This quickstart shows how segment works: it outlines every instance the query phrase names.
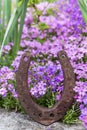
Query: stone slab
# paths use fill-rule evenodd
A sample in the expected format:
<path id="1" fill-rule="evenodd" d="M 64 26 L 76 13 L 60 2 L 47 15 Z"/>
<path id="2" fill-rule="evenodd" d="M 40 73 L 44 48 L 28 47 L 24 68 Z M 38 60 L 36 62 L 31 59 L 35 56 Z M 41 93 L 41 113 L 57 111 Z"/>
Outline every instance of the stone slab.
<path id="1" fill-rule="evenodd" d="M 0 109 L 0 130 L 85 130 L 84 126 L 81 124 L 70 125 L 66 125 L 62 123 L 58 122 L 52 124 L 48 126 L 45 126 L 33 121 L 28 115 L 14 112 L 7 112 L 6 110 L 2 109 Z"/>

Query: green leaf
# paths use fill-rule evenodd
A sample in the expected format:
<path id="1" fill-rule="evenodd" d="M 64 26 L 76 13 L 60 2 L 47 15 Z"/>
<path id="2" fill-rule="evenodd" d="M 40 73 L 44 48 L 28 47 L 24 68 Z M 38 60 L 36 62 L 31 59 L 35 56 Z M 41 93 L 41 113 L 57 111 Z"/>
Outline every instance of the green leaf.
<path id="1" fill-rule="evenodd" d="M 36 10 L 36 14 L 39 16 L 42 15 L 42 11 L 38 10 Z"/>
<path id="2" fill-rule="evenodd" d="M 49 2 L 49 3 L 57 1 L 58 0 L 40 0 L 44 2 L 45 1 Z"/>
<path id="3" fill-rule="evenodd" d="M 2 0 L 0 0 L 0 20 L 1 20 L 1 16 L 2 6 Z M 1 21 L 0 21 L 0 22 L 1 22 Z"/>
<path id="4" fill-rule="evenodd" d="M 82 11 L 83 17 L 87 25 L 87 0 L 83 0 L 82 2 L 82 0 L 78 0 L 81 11 Z"/>
<path id="5" fill-rule="evenodd" d="M 80 112 L 79 105 L 75 102 L 73 106 L 71 106 L 73 107 L 69 109 L 66 114 L 63 118 L 63 120 L 62 118 L 63 123 L 68 124 L 73 124 L 79 122 L 78 118 L 80 114 Z"/>
<path id="6" fill-rule="evenodd" d="M 53 9 L 51 8 L 50 7 L 47 11 L 48 16 L 49 15 L 52 15 L 53 13 Z"/>
<path id="7" fill-rule="evenodd" d="M 0 26 L 0 43 L 2 43 L 5 31 L 11 15 L 11 9 L 12 5 L 11 7 L 12 3 L 12 0 L 0 0 L 0 23 L 1 21 Z M 9 39 L 10 38 L 7 38 L 7 42 Z"/>
<path id="8" fill-rule="evenodd" d="M 40 30 L 50 29 L 49 28 L 49 26 L 45 23 L 39 23 L 39 25 L 38 25 Z"/>
<path id="9" fill-rule="evenodd" d="M 28 5 L 38 4 L 40 1 L 41 0 L 29 0 Z"/>
<path id="10" fill-rule="evenodd" d="M 3 48 L 6 43 L 7 43 L 7 39 L 9 38 L 10 39 L 13 34 L 14 47 L 13 51 L 14 49 L 14 56 L 16 54 L 19 49 L 20 45 L 20 41 L 23 27 L 25 17 L 26 13 L 27 6 L 28 2 L 28 0 L 22 0 L 20 1 L 19 1 L 15 10 L 14 11 L 14 12 L 11 17 L 8 24 L 4 37 L 2 43 L 0 51 L 0 56 L 1 58 Z M 18 24 L 18 20 L 20 17 L 20 25 Z M 18 28 L 19 25 L 19 30 Z M 16 26 L 16 30 L 15 28 Z"/>
<path id="11" fill-rule="evenodd" d="M 17 22 L 20 12 L 20 9 L 18 12 L 17 8 L 16 8 L 10 20 L 9 21 L 5 34 L 3 39 L 0 51 L 0 56 L 1 58 L 3 48 L 6 43 L 7 38 L 11 36 L 13 30 Z"/>
<path id="12" fill-rule="evenodd" d="M 6 12 L 5 10 L 7 24 L 8 24 L 9 20 L 11 16 L 11 9 L 12 5 L 11 7 L 12 3 L 12 0 L 7 0 L 9 1 L 5 0 L 4 0 L 5 4 L 4 2 L 5 6 L 5 8 Z"/>
<path id="13" fill-rule="evenodd" d="M 13 50 L 13 56 L 15 57 L 17 53 L 17 51 L 18 51 L 20 47 L 20 43 L 22 32 L 24 21 L 26 14 L 27 7 L 28 1 L 29 0 L 25 0 L 23 4 L 21 5 L 22 11 L 21 9 L 20 21 L 20 25 L 17 24 L 19 23 L 16 23 L 16 31 L 14 28 L 14 46 L 12 50 Z M 18 26 L 19 26 L 19 30 L 18 31 Z"/>
<path id="14" fill-rule="evenodd" d="M 23 26 L 25 17 L 26 16 L 26 12 L 27 8 L 28 0 L 24 0 L 26 1 L 23 3 L 21 15 L 20 23 L 19 36 L 19 43 L 21 38 Z"/>

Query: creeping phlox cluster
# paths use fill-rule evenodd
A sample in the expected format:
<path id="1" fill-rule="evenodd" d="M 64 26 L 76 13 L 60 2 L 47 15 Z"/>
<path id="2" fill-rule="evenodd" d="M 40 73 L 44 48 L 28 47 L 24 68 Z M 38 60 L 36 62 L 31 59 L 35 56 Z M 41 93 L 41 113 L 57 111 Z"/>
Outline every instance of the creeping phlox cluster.
<path id="1" fill-rule="evenodd" d="M 6 97 L 6 96 L 9 90 L 14 96 L 15 97 L 17 97 L 17 94 L 15 90 L 14 83 L 13 85 L 15 73 L 8 67 L 7 66 L 3 66 L 0 70 L 0 87 L 1 85 L 0 90 L 0 95 L 4 96 L 2 97 Z"/>
<path id="2" fill-rule="evenodd" d="M 48 89 L 52 89 L 50 90 L 54 93 L 56 93 L 56 100 L 59 100 L 60 95 L 61 97 L 61 93 L 63 90 L 63 78 L 64 80 L 63 76 L 63 72 L 61 70 L 61 66 L 60 69 L 58 65 L 54 65 L 51 61 L 49 62 L 45 65 L 44 66 L 38 65 L 34 67 L 33 68 L 31 72 L 30 70 L 29 76 L 32 77 L 33 81 L 33 84 L 31 79 L 30 83 L 31 83 L 33 87 L 32 86 L 30 93 L 31 91 L 31 94 L 35 97 L 39 97 L 45 94 Z"/>
<path id="3" fill-rule="evenodd" d="M 21 48 L 18 53 L 16 58 L 15 59 L 12 63 L 13 70 L 8 67 L 4 66 L 0 69 L 0 93 L 4 98 L 9 90 L 16 98 L 17 96 L 15 90 L 14 84 L 15 78 L 15 71 L 17 71 L 19 64 L 21 56 L 27 49 L 31 50 L 31 54 L 34 59 L 30 64 L 28 82 L 31 89 L 30 91 L 32 95 L 38 98 L 43 95 L 48 91 L 46 90 L 50 88 L 52 92 L 56 93 L 56 100 L 60 100 L 61 94 L 63 90 L 63 81 L 64 79 L 62 70 L 60 65 L 59 62 L 54 60 L 57 55 L 58 52 L 62 49 L 66 51 L 72 65 L 73 66 L 76 77 L 76 85 L 74 89 L 76 93 L 75 98 L 80 104 L 80 106 L 81 114 L 79 118 L 83 121 L 86 128 L 87 128 L 87 38 L 85 34 L 87 34 L 86 30 L 86 26 L 82 17 L 82 15 L 79 8 L 77 0 L 69 0 L 67 3 L 63 4 L 60 1 L 52 3 L 43 2 L 37 5 L 36 6 L 35 4 L 36 8 L 28 8 L 27 10 L 25 22 L 23 29 L 22 37 L 20 45 Z M 9 45 L 5 47 L 4 52 L 4 53 L 10 50 L 10 43 Z"/>

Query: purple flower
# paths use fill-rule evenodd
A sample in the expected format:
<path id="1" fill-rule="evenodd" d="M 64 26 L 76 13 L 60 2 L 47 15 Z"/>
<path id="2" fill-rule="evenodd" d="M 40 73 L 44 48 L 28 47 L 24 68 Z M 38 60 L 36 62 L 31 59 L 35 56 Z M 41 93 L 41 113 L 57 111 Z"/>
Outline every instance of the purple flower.
<path id="1" fill-rule="evenodd" d="M 2 97 L 6 97 L 7 93 L 7 92 L 6 88 L 1 88 L 0 91 L 0 95 L 2 95 Z"/>
<path id="2" fill-rule="evenodd" d="M 87 94 L 83 99 L 83 102 L 86 106 L 87 104 Z"/>
<path id="3" fill-rule="evenodd" d="M 5 45 L 3 49 L 3 53 L 7 54 L 11 49 L 11 48 L 10 44 L 6 45 Z"/>
<path id="4" fill-rule="evenodd" d="M 33 96 L 38 97 L 43 96 L 46 92 L 47 88 L 45 87 L 46 85 L 46 83 L 45 83 L 42 81 L 40 82 L 35 86 L 33 88 L 32 87 L 30 91 Z"/>
<path id="5" fill-rule="evenodd" d="M 57 95 L 56 96 L 56 100 L 59 101 L 61 97 L 61 94 Z"/>

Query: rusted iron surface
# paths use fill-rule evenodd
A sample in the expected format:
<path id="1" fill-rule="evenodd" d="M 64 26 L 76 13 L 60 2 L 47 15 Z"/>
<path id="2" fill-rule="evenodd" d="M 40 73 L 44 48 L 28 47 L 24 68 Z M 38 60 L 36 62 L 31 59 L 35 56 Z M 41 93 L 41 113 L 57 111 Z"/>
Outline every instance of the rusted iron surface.
<path id="1" fill-rule="evenodd" d="M 63 117 L 71 105 L 72 105 L 73 101 L 74 93 L 73 88 L 75 85 L 75 77 L 73 69 L 68 58 L 66 53 L 64 51 L 60 51 L 58 54 L 58 59 L 62 67 L 64 76 L 64 91 L 63 91 L 61 99 L 51 108 L 45 108 L 41 106 L 40 106 L 34 102 L 31 95 L 29 91 L 30 91 L 28 85 L 28 72 L 30 61 L 30 53 L 27 52 L 22 56 L 18 70 L 16 74 L 16 78 L 17 88 L 18 96 L 21 103 L 27 113 L 32 118 L 36 121 L 42 124 L 46 125 L 50 125 L 50 124 L 59 120 Z"/>

